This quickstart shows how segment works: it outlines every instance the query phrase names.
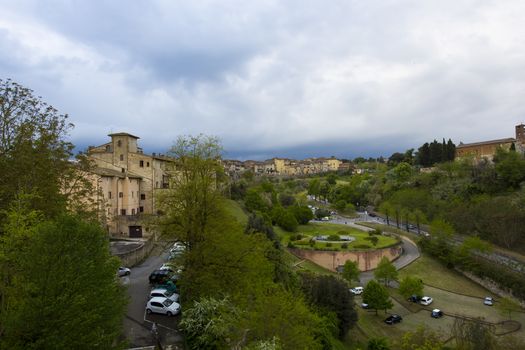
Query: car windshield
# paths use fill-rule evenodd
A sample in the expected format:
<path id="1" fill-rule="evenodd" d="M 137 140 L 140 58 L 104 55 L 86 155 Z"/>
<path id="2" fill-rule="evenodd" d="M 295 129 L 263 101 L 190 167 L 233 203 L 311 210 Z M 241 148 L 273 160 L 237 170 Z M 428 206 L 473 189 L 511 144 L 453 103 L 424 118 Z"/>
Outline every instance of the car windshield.
<path id="1" fill-rule="evenodd" d="M 166 299 L 163 303 L 164 306 L 168 307 L 174 302 L 169 299 Z"/>

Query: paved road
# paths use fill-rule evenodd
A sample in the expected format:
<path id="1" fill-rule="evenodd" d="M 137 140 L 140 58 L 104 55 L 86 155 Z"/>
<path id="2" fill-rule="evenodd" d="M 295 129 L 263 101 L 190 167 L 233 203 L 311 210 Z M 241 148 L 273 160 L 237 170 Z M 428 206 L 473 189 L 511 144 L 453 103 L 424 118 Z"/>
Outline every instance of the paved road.
<path id="1" fill-rule="evenodd" d="M 399 236 L 402 242 L 402 255 L 393 262 L 393 264 L 398 270 L 406 266 L 421 256 L 416 243 L 404 236 Z M 380 218 L 372 217 L 364 213 L 358 213 L 359 217 L 354 219 L 350 219 L 338 216 L 335 217 L 329 222 L 346 225 L 365 231 L 372 231 L 373 229 L 364 226 L 358 225 L 354 222 L 363 222 L 382 223 Z M 361 284 L 365 285 L 374 278 L 372 271 L 361 272 L 360 278 Z"/>
<path id="2" fill-rule="evenodd" d="M 129 277 L 122 277 L 122 282 L 127 285 L 130 299 L 126 316 L 124 320 L 124 328 L 126 337 L 129 342 L 130 347 L 135 347 L 150 346 L 155 344 L 156 340 L 151 331 L 153 322 L 157 323 L 157 328 L 159 332 L 160 341 L 162 345 L 182 343 L 183 339 L 177 330 L 177 325 L 180 319 L 180 315 L 171 318 L 163 315 L 145 315 L 145 308 L 151 288 L 149 284 L 148 277 L 153 270 L 157 269 L 166 261 L 167 253 L 155 254 L 155 251 L 160 252 L 160 247 L 156 247 L 153 251 L 153 254 L 141 264 L 131 269 L 131 273 Z"/>

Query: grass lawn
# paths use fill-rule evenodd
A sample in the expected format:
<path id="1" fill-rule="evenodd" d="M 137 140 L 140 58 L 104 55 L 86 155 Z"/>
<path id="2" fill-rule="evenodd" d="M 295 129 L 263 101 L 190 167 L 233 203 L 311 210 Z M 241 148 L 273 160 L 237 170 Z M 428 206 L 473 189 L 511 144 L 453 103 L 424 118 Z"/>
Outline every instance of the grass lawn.
<path id="1" fill-rule="evenodd" d="M 235 217 L 242 225 L 246 225 L 248 221 L 248 217 L 247 215 L 242 208 L 239 203 L 233 200 L 225 199 L 224 202 L 225 207 L 228 213 L 229 213 Z"/>
<path id="2" fill-rule="evenodd" d="M 308 260 L 304 260 L 295 256 L 286 250 L 285 251 L 285 257 L 290 265 L 294 265 L 297 270 L 301 270 L 308 271 L 318 274 L 325 275 L 337 275 L 337 273 L 333 272 L 322 267 Z"/>
<path id="3" fill-rule="evenodd" d="M 480 297 L 484 297 L 491 294 L 484 288 L 468 279 L 454 270 L 446 268 L 446 267 L 436 260 L 423 253 L 422 253 L 420 258 L 399 271 L 399 279 L 409 275 L 419 277 L 425 284 L 449 290 L 453 292 L 465 294 Z"/>
<path id="4" fill-rule="evenodd" d="M 398 241 L 396 238 L 385 236 L 375 236 L 379 239 L 377 245 L 375 246 L 368 240 L 369 234 L 366 232 L 344 225 L 328 223 L 316 223 L 312 222 L 307 225 L 299 225 L 297 232 L 306 237 L 298 241 L 292 242 L 297 246 L 306 249 L 342 250 L 369 249 L 374 249 L 386 247 L 394 244 Z M 321 241 L 317 241 L 313 247 L 311 247 L 309 242 L 312 237 L 319 235 L 349 235 L 357 239 L 352 242 L 346 242 L 348 248 L 341 248 L 341 244 L 345 244 L 345 242 L 338 243 L 330 243 Z M 288 240 L 290 239 L 290 235 L 288 235 Z M 331 246 L 327 246 L 327 244 L 331 244 Z"/>

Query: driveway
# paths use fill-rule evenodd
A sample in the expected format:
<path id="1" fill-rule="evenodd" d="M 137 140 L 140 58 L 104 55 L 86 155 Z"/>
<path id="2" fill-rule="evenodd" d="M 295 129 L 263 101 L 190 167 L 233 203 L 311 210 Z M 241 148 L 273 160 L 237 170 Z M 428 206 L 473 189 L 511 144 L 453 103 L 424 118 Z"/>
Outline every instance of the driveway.
<path id="1" fill-rule="evenodd" d="M 162 242 L 153 249 L 151 256 L 139 265 L 132 268 L 130 276 L 121 277 L 121 280 L 127 287 L 128 294 L 130 298 L 126 316 L 124 320 L 124 332 L 130 348 L 150 346 L 155 345 L 157 341 L 153 335 L 151 330 L 154 322 L 158 330 L 160 343 L 164 346 L 173 344 L 172 349 L 182 348 L 175 345 L 184 343 L 181 335 L 177 330 L 177 325 L 181 316 L 169 317 L 162 315 L 146 315 L 145 308 L 151 288 L 149 284 L 148 277 L 153 270 L 157 269 L 166 261 L 167 253 L 162 251 Z"/>

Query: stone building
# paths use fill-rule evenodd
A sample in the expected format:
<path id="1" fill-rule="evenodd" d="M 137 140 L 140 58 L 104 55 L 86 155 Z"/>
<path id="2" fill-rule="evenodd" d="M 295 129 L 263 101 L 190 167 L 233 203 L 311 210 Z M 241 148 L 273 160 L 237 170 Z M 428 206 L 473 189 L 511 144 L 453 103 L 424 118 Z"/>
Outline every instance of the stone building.
<path id="1" fill-rule="evenodd" d="M 93 171 L 96 181 L 96 187 L 101 198 L 99 209 L 105 213 L 107 230 L 111 235 L 133 237 L 141 237 L 148 234 L 143 226 L 143 219 L 148 215 L 157 214 L 157 209 L 155 192 L 169 187 L 169 175 L 167 169 L 173 160 L 168 157 L 153 153 L 152 155 L 144 154 L 142 149 L 136 144 L 139 137 L 126 133 L 110 133 L 111 141 L 102 145 L 88 148 L 88 156 L 93 162 L 95 167 Z"/>
<path id="2" fill-rule="evenodd" d="M 516 150 L 523 153 L 525 149 L 525 124 L 520 124 L 515 126 L 515 138 L 508 138 L 493 140 L 471 143 L 465 144 L 461 142 L 456 148 L 456 158 L 459 159 L 467 157 L 471 157 L 476 160 L 479 160 L 484 158 L 491 161 L 496 153 L 497 149 L 501 148 L 505 150 L 509 150 L 513 144 Z"/>

